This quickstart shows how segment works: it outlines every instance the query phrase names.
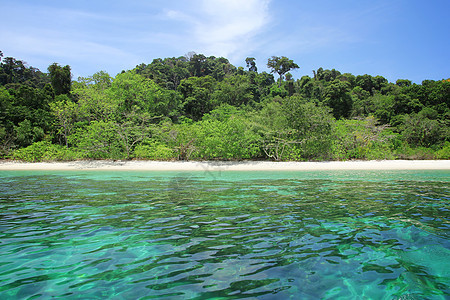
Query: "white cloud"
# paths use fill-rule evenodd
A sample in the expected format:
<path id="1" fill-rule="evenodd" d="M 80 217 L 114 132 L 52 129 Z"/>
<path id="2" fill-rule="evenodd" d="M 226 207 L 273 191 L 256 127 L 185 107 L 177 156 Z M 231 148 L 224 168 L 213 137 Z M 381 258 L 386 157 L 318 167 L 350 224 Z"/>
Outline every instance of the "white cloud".
<path id="1" fill-rule="evenodd" d="M 7 49 L 7 53 L 17 57 L 25 59 L 29 61 L 31 65 L 37 67 L 44 72 L 50 63 L 57 62 L 63 65 L 77 66 L 88 63 L 88 70 L 84 69 L 82 70 L 71 68 L 76 78 L 82 71 L 84 76 L 89 75 L 97 71 L 113 67 L 118 73 L 121 69 L 129 67 L 125 62 L 136 62 L 140 61 L 132 55 L 118 48 L 99 43 L 94 42 L 84 39 L 75 39 L 62 35 L 55 31 L 41 31 L 32 31 L 27 34 L 23 33 L 19 34 L 12 32 L 0 34 L 0 39 L 9 41 Z M 45 57 L 48 59 L 40 59 Z"/>
<path id="2" fill-rule="evenodd" d="M 233 62 L 242 62 L 246 56 L 254 56 L 253 52 L 261 45 L 257 38 L 270 21 L 269 8 L 270 0 L 201 0 L 181 1 L 154 0 L 158 3 L 139 3 L 122 11 L 112 8 L 105 11 L 99 10 L 98 6 L 88 8 L 83 6 L 67 5 L 48 6 L 21 4 L 10 5 L 10 11 L 22 11 L 27 22 L 19 21 L 11 16 L 0 19 L 0 25 L 8 29 L 0 32 L 0 43 L 5 54 L 29 61 L 31 65 L 44 70 L 53 62 L 72 65 L 74 72 L 86 76 L 98 70 L 106 70 L 113 73 L 125 69 L 131 68 L 140 63 L 147 62 L 156 57 L 164 57 L 182 55 L 190 50 L 207 55 L 224 56 Z"/>
<path id="3" fill-rule="evenodd" d="M 245 49 L 247 54 L 251 52 L 255 43 L 252 43 L 252 39 L 259 33 L 270 20 L 269 9 L 270 0 L 199 0 L 196 11 L 183 12 L 174 10 L 168 11 L 166 15 L 171 19 L 185 22 L 190 28 L 191 33 L 189 38 L 194 40 L 196 49 L 207 54 L 232 58 L 236 56 Z"/>

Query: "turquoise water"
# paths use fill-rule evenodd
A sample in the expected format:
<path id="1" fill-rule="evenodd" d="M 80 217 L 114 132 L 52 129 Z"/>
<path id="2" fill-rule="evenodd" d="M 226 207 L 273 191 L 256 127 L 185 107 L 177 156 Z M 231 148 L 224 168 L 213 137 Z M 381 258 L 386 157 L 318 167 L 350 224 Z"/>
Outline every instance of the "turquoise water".
<path id="1" fill-rule="evenodd" d="M 0 171 L 0 299 L 156 299 L 448 299 L 450 295 L 450 203 L 450 171 L 425 171 L 247 172 L 117 172 L 83 171 L 50 172 Z"/>

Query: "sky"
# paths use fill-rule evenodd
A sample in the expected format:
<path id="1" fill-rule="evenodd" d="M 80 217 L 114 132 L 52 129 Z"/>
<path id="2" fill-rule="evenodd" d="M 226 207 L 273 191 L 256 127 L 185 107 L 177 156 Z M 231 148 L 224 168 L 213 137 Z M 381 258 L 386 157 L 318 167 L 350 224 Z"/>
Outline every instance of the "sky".
<path id="1" fill-rule="evenodd" d="M 254 57 L 259 71 L 267 71 L 267 60 L 272 56 L 286 56 L 301 67 L 291 72 L 296 79 L 306 75 L 313 76 L 312 71 L 321 67 L 325 69 L 336 69 L 342 73 L 381 75 L 393 83 L 398 79 L 409 79 L 418 84 L 427 79 L 438 80 L 450 78 L 450 0 L 314 0 L 76 0 L 0 0 L 0 49 L 5 56 L 22 60 L 44 72 L 53 62 L 71 66 L 74 79 L 89 76 L 99 71 L 105 71 L 114 76 L 123 70 L 129 70 L 142 63 L 151 63 L 154 58 L 181 57 L 192 51 L 206 56 L 227 57 L 233 65 L 245 67 L 245 57 Z"/>

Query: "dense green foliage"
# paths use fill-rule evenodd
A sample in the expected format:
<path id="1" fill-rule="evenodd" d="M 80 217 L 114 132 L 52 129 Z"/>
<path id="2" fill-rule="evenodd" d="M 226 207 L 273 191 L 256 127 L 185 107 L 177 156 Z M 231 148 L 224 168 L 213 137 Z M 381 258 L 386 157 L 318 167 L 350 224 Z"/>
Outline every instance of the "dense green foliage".
<path id="1" fill-rule="evenodd" d="M 50 65 L 46 74 L 12 57 L 1 58 L 0 66 L 0 158 L 9 158 L 27 161 L 89 159 L 222 160 L 262 159 L 289 160 L 408 159 L 450 159 L 450 80 L 425 81 L 418 85 L 404 78 L 393 84 L 381 76 L 343 74 L 336 70 L 319 69 L 295 81 L 289 71 L 300 67 L 289 58 L 272 56 L 266 64 L 278 78 L 266 72 L 258 73 L 255 58 L 245 59 L 247 69 L 233 66 L 226 58 L 206 57 L 201 54 L 190 53 L 180 58 L 154 59 L 152 63 L 139 65 L 132 70 L 124 71 L 114 77 L 102 71 L 87 77 L 72 81 L 70 66 Z"/>

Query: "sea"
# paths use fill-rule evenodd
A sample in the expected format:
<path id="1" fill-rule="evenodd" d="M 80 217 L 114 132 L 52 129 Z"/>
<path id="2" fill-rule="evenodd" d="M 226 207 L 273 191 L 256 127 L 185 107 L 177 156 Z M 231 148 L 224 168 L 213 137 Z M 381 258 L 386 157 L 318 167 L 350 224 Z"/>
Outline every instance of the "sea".
<path id="1" fill-rule="evenodd" d="M 122 171 L 73 170 L 69 171 L 0 171 L 0 299 L 347 299 L 450 299 L 450 171 L 278 171 Z"/>

